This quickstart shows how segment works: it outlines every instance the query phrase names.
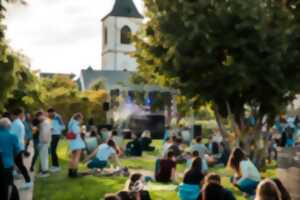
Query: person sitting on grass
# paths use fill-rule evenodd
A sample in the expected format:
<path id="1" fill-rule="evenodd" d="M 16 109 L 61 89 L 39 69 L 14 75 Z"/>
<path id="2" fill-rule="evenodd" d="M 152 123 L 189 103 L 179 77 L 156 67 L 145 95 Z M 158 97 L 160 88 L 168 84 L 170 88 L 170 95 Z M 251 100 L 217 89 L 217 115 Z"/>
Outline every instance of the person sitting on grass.
<path id="1" fill-rule="evenodd" d="M 281 196 L 282 200 L 291 200 L 291 197 L 289 193 L 282 183 L 278 178 L 274 178 L 273 180 L 274 182 L 277 186 L 281 193 Z"/>
<path id="2" fill-rule="evenodd" d="M 171 138 L 166 138 L 166 140 L 163 144 L 162 149 L 162 155 L 163 157 L 167 155 L 169 148 L 173 143 L 173 137 L 169 137 Z"/>
<path id="3" fill-rule="evenodd" d="M 222 186 L 221 181 L 221 177 L 215 173 L 210 173 L 205 177 L 204 181 L 204 185 L 213 184 L 215 185 L 223 196 L 224 198 L 224 200 L 234 200 L 236 199 L 231 191 L 228 190 Z M 197 199 L 198 200 L 202 200 L 203 198 L 203 193 L 201 192 Z"/>
<path id="4" fill-rule="evenodd" d="M 197 200 L 198 196 L 200 193 L 201 187 L 203 183 L 204 175 L 202 172 L 202 159 L 199 157 L 193 161 L 191 168 L 184 174 L 183 184 L 182 182 L 179 187 L 179 195 L 181 200 Z"/>
<path id="5" fill-rule="evenodd" d="M 225 200 L 224 191 L 223 192 L 223 187 L 216 183 L 207 183 L 209 184 L 205 184 L 203 189 L 201 193 L 202 198 L 197 200 Z"/>
<path id="6" fill-rule="evenodd" d="M 119 197 L 113 194 L 106 194 L 104 198 L 104 200 L 121 200 Z"/>
<path id="7" fill-rule="evenodd" d="M 208 149 L 202 142 L 202 136 L 201 138 L 200 136 L 196 138 L 196 143 L 191 146 L 191 152 L 197 151 L 198 152 L 200 157 L 203 159 L 205 158 L 205 155 L 209 154 L 209 150 Z"/>
<path id="8" fill-rule="evenodd" d="M 95 127 L 91 127 L 91 131 L 89 137 L 84 137 L 85 147 L 86 147 L 84 152 L 85 154 L 89 154 L 95 150 L 97 148 L 100 143 L 100 137 L 97 131 L 97 128 Z"/>
<path id="9" fill-rule="evenodd" d="M 145 185 L 144 184 L 144 178 L 142 174 L 138 173 L 133 173 L 135 174 L 132 174 L 129 180 L 128 189 L 128 190 L 131 194 L 132 199 L 135 200 L 151 200 L 151 199 L 150 195 L 148 191 L 144 190 Z"/>
<path id="10" fill-rule="evenodd" d="M 218 146 L 214 147 L 217 149 L 214 155 L 209 156 L 208 161 L 209 165 L 217 165 L 226 166 L 227 163 L 229 158 L 230 152 L 230 151 L 226 146 L 224 142 L 220 142 L 222 143 L 215 143 L 213 144 Z"/>
<path id="11" fill-rule="evenodd" d="M 106 143 L 100 144 L 97 149 L 95 149 L 93 153 L 86 157 L 85 162 L 89 161 L 87 165 L 88 168 L 93 169 L 100 169 L 100 171 L 101 171 L 108 166 L 108 162 L 110 158 L 114 158 L 115 161 L 119 168 L 121 165 L 118 157 L 116 145 L 115 145 L 114 141 L 110 140 Z M 93 160 L 89 160 L 92 158 L 94 158 Z"/>
<path id="12" fill-rule="evenodd" d="M 131 197 L 129 192 L 125 191 L 122 191 L 118 193 L 117 196 L 118 196 L 120 200 L 133 200 Z"/>
<path id="13" fill-rule="evenodd" d="M 183 151 L 181 149 L 182 139 L 180 138 L 173 137 L 175 138 L 172 139 L 173 143 L 168 149 L 168 151 L 172 151 L 173 152 L 176 159 L 177 164 L 178 163 L 182 163 L 186 161 L 184 154 L 183 156 Z"/>
<path id="14" fill-rule="evenodd" d="M 202 162 L 202 167 L 201 165 L 202 173 L 205 174 L 208 172 L 208 165 L 206 159 L 202 158 L 199 156 L 199 152 L 197 151 L 193 151 L 193 153 L 192 154 L 188 153 L 186 154 L 187 158 L 187 160 L 186 165 L 188 169 L 192 167 L 192 164 L 195 159 L 200 158 L 201 158 Z"/>
<path id="15" fill-rule="evenodd" d="M 255 200 L 282 200 L 280 191 L 276 184 L 270 179 L 266 179 L 262 181 L 261 181 L 257 187 Z"/>
<path id="16" fill-rule="evenodd" d="M 132 139 L 126 146 L 126 155 L 130 156 L 134 156 L 138 157 L 142 156 L 142 146 L 137 135 L 136 134 L 132 134 Z"/>
<path id="17" fill-rule="evenodd" d="M 151 136 L 151 132 L 149 130 L 145 130 L 142 135 L 141 140 L 140 140 L 143 151 L 147 151 L 151 152 L 155 150 L 155 147 L 151 146 L 152 140 Z"/>
<path id="18" fill-rule="evenodd" d="M 123 155 L 124 151 L 123 145 L 124 139 L 121 135 L 120 136 L 116 130 L 113 130 L 111 136 L 111 140 L 113 140 L 114 141 L 119 152 L 119 155 Z"/>
<path id="19" fill-rule="evenodd" d="M 110 133 L 108 129 L 106 128 L 102 128 L 100 131 L 100 141 L 101 139 L 100 143 L 106 143 L 110 138 Z"/>
<path id="20" fill-rule="evenodd" d="M 156 162 L 155 173 L 155 177 L 156 181 L 164 183 L 175 182 L 176 169 L 176 165 L 174 153 L 171 151 L 169 151 L 166 157 L 167 158 L 159 159 Z"/>
<path id="21" fill-rule="evenodd" d="M 229 159 L 228 164 L 229 167 L 235 171 L 235 175 L 231 180 L 234 186 L 235 186 L 239 189 L 246 194 L 250 196 L 254 196 L 256 188 L 261 179 L 260 173 L 253 163 L 248 159 L 243 151 L 239 148 L 235 148 L 232 152 Z"/>

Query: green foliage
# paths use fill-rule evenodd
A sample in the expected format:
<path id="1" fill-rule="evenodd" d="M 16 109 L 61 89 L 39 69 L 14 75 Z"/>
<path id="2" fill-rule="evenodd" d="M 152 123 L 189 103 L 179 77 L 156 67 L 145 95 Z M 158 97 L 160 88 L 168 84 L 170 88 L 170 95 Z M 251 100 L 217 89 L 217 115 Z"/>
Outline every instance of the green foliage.
<path id="1" fill-rule="evenodd" d="M 16 70 L 16 65 L 15 58 L 14 56 L 9 54 L 8 52 L 8 48 L 4 42 L 0 40 L 0 75 L 1 73 L 0 82 L 0 111 L 4 109 L 4 106 L 8 98 L 11 91 L 15 85 L 16 83 L 16 76 L 15 78 Z"/>
<path id="2" fill-rule="evenodd" d="M 42 106 L 42 91 L 40 83 L 37 76 L 30 70 L 28 62 L 25 57 L 26 56 L 20 55 L 22 54 L 15 53 L 15 61 L 17 64 L 15 75 L 16 79 L 16 84 L 13 89 L 10 93 L 6 103 L 5 106 L 8 110 L 11 110 L 17 107 L 22 107 L 26 108 L 27 111 L 30 112 L 34 111 L 38 109 Z"/>
<path id="3" fill-rule="evenodd" d="M 12 90 L 13 90 L 17 83 L 17 70 L 20 69 L 22 64 L 19 59 L 18 54 L 12 51 L 8 45 L 6 40 L 5 39 L 5 34 L 4 32 L 6 27 L 3 23 L 4 18 L 5 18 L 4 14 L 5 10 L 4 6 L 4 2 L 9 3 L 24 3 L 24 1 L 20 0 L 7 0 L 3 1 L 0 1 L 0 75 L 1 73 L 0 82 L 0 111 L 3 111 L 6 103 Z"/>
<path id="4" fill-rule="evenodd" d="M 43 93 L 44 95 L 44 107 L 48 108 L 52 107 L 56 109 L 62 116 L 64 120 L 69 120 L 72 115 L 77 112 L 81 112 L 85 117 L 86 121 L 90 118 L 94 118 L 97 123 L 103 123 L 105 119 L 105 115 L 102 109 L 102 105 L 105 101 L 107 97 L 107 93 L 103 90 L 93 91 L 94 90 L 83 92 L 79 91 L 75 81 L 66 76 L 55 76 L 51 78 L 46 78 L 42 80 L 42 84 L 44 89 Z"/>
<path id="5" fill-rule="evenodd" d="M 195 98 L 195 106 L 209 101 L 218 108 L 223 117 L 227 117 L 231 110 L 238 125 L 242 126 L 246 105 L 256 112 L 258 120 L 267 115 L 271 119 L 294 98 L 299 87 L 300 73 L 297 56 L 299 60 L 299 46 L 292 48 L 291 36 L 294 29 L 299 29 L 299 23 L 296 24 L 290 11 L 284 7 L 280 1 L 260 0 L 237 0 L 225 1 L 221 0 L 181 1 L 175 1 L 167 0 L 163 1 L 145 0 L 147 22 L 141 31 L 135 38 L 136 51 L 135 55 L 140 66 L 139 75 L 155 80 L 164 83 L 180 90 L 188 99 Z M 299 38 L 299 33 L 292 36 Z"/>

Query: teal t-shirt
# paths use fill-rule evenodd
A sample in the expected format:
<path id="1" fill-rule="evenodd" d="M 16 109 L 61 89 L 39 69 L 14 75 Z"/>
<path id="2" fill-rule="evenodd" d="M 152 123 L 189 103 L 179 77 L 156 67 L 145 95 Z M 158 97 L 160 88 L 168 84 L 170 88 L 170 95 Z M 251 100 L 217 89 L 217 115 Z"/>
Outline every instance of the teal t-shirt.
<path id="1" fill-rule="evenodd" d="M 21 150 L 19 144 L 18 138 L 14 135 L 13 135 L 7 130 L 0 128 L 0 150 L 2 158 L 3 164 L 4 164 L 4 168 L 12 168 L 14 165 L 14 159 L 17 154 L 20 153 Z"/>

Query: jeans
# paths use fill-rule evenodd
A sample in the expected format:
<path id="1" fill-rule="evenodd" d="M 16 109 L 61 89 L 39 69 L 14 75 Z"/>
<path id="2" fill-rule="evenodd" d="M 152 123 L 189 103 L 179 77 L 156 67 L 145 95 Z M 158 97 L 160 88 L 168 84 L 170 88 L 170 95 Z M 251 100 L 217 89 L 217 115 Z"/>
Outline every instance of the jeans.
<path id="1" fill-rule="evenodd" d="M 34 139 L 33 142 L 34 153 L 32 158 L 30 170 L 31 169 L 33 172 L 34 168 L 35 163 L 39 156 L 39 141 L 36 139 Z"/>
<path id="2" fill-rule="evenodd" d="M 20 153 L 16 156 L 15 161 L 15 163 L 17 167 L 23 176 L 25 180 L 26 183 L 27 181 L 27 183 L 31 181 L 31 179 L 29 175 L 28 171 L 24 164 L 23 159 L 23 153 L 24 152 Z"/>
<path id="3" fill-rule="evenodd" d="M 57 147 L 60 139 L 60 135 L 52 135 L 51 146 L 50 144 L 51 154 L 52 162 L 52 166 L 57 167 L 59 167 L 59 162 L 57 154 Z"/>
<path id="4" fill-rule="evenodd" d="M 48 156 L 49 154 L 48 155 L 49 144 L 47 143 L 42 143 L 40 144 L 39 145 L 39 153 L 41 164 L 41 172 L 45 172 L 44 173 L 48 171 L 49 169 L 49 163 L 48 158 L 49 160 Z"/>
<path id="5" fill-rule="evenodd" d="M 102 169 L 106 167 L 107 165 L 107 161 L 100 161 L 100 160 L 96 158 L 94 159 L 88 163 L 87 167 L 91 169 Z"/>
<path id="6" fill-rule="evenodd" d="M 256 188 L 259 183 L 260 182 L 249 179 L 245 179 L 241 181 L 239 181 L 238 186 L 239 189 L 243 192 L 247 194 L 252 196 L 255 195 Z"/>

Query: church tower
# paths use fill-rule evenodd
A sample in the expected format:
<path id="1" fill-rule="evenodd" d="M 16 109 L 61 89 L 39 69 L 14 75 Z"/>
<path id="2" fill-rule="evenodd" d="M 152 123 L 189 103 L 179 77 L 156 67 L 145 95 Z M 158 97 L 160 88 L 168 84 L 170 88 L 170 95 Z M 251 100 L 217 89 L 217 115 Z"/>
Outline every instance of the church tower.
<path id="1" fill-rule="evenodd" d="M 111 12 L 102 19 L 103 40 L 102 41 L 102 70 L 123 71 L 137 71 L 137 64 L 135 58 L 132 58 L 129 54 L 135 50 L 135 48 L 132 44 L 131 35 L 137 31 L 142 23 L 143 17 L 139 12 L 134 4 L 133 0 L 115 0 L 114 6 Z"/>

